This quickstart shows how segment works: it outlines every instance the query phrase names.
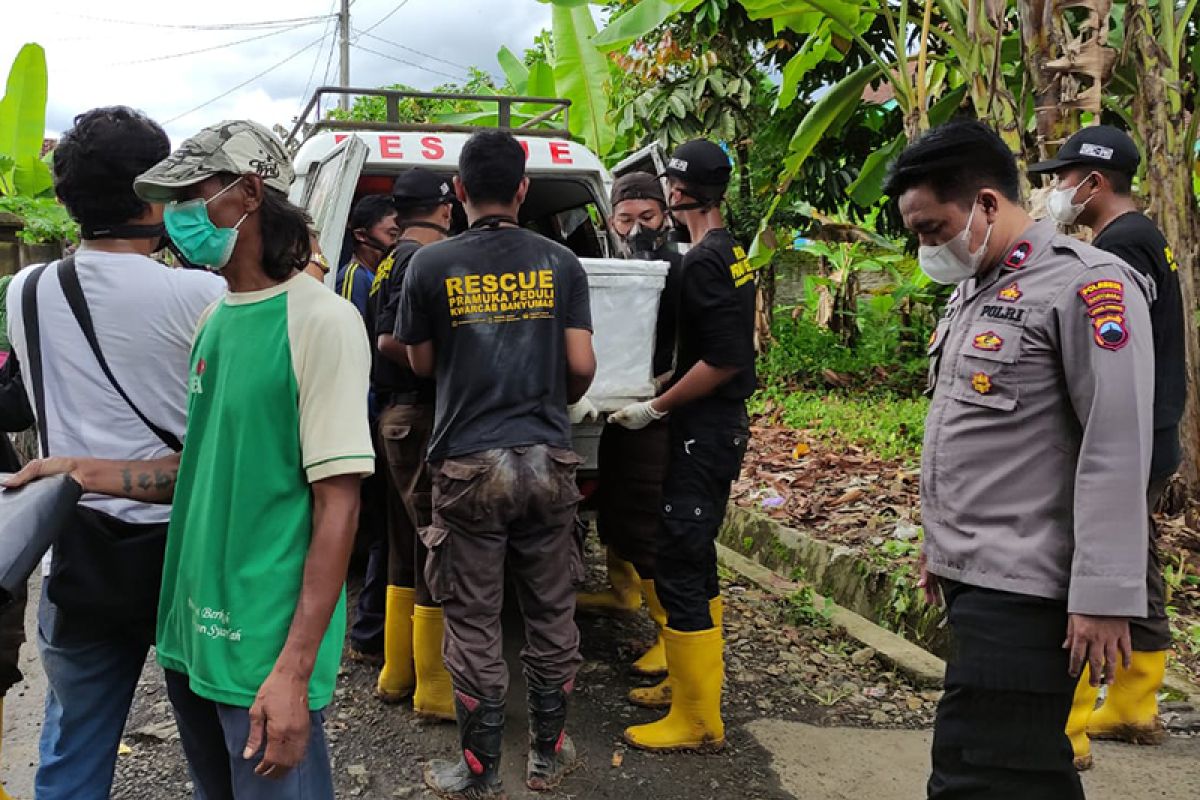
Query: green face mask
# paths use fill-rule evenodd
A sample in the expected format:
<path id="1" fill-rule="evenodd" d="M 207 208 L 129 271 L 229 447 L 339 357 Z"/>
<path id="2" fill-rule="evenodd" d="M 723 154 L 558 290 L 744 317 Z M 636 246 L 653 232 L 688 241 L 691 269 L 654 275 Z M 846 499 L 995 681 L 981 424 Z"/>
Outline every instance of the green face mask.
<path id="1" fill-rule="evenodd" d="M 207 205 L 240 182 L 240 177 L 209 199 L 198 199 L 181 202 L 175 201 L 168 203 L 164 210 L 164 225 L 172 241 L 186 259 L 195 264 L 202 265 L 215 272 L 219 272 L 228 264 L 237 241 L 238 229 L 249 215 L 245 213 L 233 228 L 217 228 L 207 213 Z"/>

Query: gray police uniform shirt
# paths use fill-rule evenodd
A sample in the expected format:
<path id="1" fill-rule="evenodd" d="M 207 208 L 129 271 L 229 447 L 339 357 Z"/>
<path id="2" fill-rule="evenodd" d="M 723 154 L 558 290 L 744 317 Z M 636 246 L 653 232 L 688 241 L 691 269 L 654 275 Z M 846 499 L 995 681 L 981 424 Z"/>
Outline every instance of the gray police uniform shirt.
<path id="1" fill-rule="evenodd" d="M 1145 490 L 1151 460 L 1155 356 L 1148 307 L 1153 299 L 1153 285 L 1119 258 L 1056 232 L 1051 222 L 1040 222 L 1028 229 L 1000 266 L 957 287 L 929 343 L 931 402 L 924 441 L 921 486 L 926 561 L 930 573 L 974 586 L 1067 601 L 1069 613 L 1134 617 L 1146 616 L 1147 511 Z"/>

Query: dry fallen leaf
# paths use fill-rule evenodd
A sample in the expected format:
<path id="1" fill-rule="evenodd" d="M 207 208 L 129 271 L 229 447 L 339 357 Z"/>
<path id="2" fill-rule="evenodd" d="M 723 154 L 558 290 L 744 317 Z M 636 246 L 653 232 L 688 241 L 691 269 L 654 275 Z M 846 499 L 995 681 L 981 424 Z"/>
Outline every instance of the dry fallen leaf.
<path id="1" fill-rule="evenodd" d="M 611 766 L 614 768 L 620 768 L 623 764 L 623 751 L 614 751 L 611 761 Z"/>
<path id="2" fill-rule="evenodd" d="M 811 451 L 810 445 L 802 442 L 795 445 L 792 454 L 792 458 L 798 460 L 803 457 L 808 455 Z"/>

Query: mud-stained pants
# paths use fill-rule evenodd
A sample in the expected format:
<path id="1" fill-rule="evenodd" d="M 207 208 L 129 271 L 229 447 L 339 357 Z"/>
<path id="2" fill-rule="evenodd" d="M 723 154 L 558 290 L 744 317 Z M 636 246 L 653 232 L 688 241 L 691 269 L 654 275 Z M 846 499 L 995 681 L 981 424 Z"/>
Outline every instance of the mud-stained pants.
<path id="1" fill-rule="evenodd" d="M 433 428 L 434 408 L 431 404 L 398 404 L 388 406 L 380 415 L 379 425 L 380 437 L 389 469 L 389 484 L 387 494 L 387 510 L 389 553 L 388 585 L 415 588 L 416 604 L 426 607 L 434 607 L 438 604 L 431 598 L 422 573 L 427 551 L 416 532 L 432 523 L 432 485 L 426 459 L 426 453 Z"/>
<path id="2" fill-rule="evenodd" d="M 574 478 L 580 459 L 573 451 L 541 446 L 489 450 L 432 464 L 434 523 L 420 533 L 430 551 L 424 569 L 432 596 L 443 604 L 445 623 L 444 657 L 455 687 L 481 698 L 504 698 L 508 689 L 508 674 L 502 651 L 501 611 L 504 595 L 506 562 L 514 584 L 524 621 L 526 643 L 521 655 L 527 679 L 541 686 L 562 686 L 573 681 L 580 662 L 578 630 L 574 622 L 575 586 L 582 578 L 582 565 L 575 537 L 575 512 L 580 496 Z"/>

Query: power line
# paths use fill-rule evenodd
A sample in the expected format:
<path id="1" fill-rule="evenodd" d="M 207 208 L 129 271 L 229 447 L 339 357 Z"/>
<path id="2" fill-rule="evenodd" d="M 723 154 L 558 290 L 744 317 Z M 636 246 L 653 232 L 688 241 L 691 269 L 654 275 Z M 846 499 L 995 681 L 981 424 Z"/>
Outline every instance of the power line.
<path id="1" fill-rule="evenodd" d="M 322 46 L 318 50 L 303 91 L 301 95 L 301 100 L 302 104 L 306 102 L 309 89 L 312 87 L 314 78 L 324 50 L 324 39 L 329 37 L 334 19 L 333 11 L 336 8 L 337 0 L 332 0 L 323 35 Z M 329 55 L 332 56 L 332 47 Z"/>
<path id="2" fill-rule="evenodd" d="M 325 20 L 325 16 L 314 16 L 286 19 L 268 20 L 240 23 L 194 24 L 172 24 L 149 22 L 137 20 L 126 20 L 85 15 L 77 15 L 79 19 L 105 23 L 164 29 L 206 31 L 243 30 L 259 30 L 282 27 L 299 24 L 305 24 Z"/>
<path id="3" fill-rule="evenodd" d="M 372 25 L 360 32 L 360 36 L 365 35 L 376 29 L 396 13 L 407 5 L 411 0 L 401 0 L 401 2 L 387 14 Z"/>
<path id="4" fill-rule="evenodd" d="M 454 75 L 431 68 L 424 65 L 370 49 L 356 43 L 350 43 L 353 47 L 364 52 L 391 60 L 421 70 L 457 81 L 462 81 L 462 76 L 458 75 Z"/>
<path id="5" fill-rule="evenodd" d="M 291 32 L 315 23 L 307 22 L 276 30 L 239 40 L 194 50 L 110 64 L 109 66 L 126 66 L 168 60 L 215 51 L 248 43 Z"/>
<path id="6" fill-rule="evenodd" d="M 179 120 L 220 100 L 238 90 L 254 82 L 296 58 L 314 46 L 323 41 L 325 37 L 321 36 L 285 58 L 264 70 L 215 97 L 163 122 L 164 126 Z"/>
<path id="7" fill-rule="evenodd" d="M 372 34 L 360 31 L 355 31 L 360 37 L 364 36 L 377 41 L 415 54 L 451 66 L 462 69 L 469 72 L 470 66 L 451 61 L 406 45 L 379 37 Z"/>

